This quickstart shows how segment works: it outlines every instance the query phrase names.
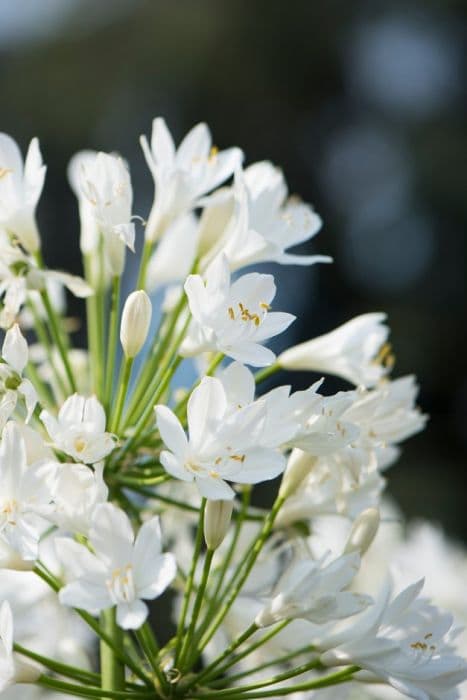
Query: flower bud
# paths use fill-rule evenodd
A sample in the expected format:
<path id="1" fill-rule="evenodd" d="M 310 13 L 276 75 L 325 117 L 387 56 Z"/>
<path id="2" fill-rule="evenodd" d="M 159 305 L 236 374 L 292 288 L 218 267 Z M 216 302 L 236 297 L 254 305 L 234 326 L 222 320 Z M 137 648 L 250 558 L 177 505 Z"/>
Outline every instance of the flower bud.
<path id="1" fill-rule="evenodd" d="M 354 522 L 349 535 L 344 551 L 344 553 L 358 552 L 362 555 L 366 552 L 372 543 L 378 531 L 380 520 L 379 510 L 376 508 L 368 508 L 360 513 Z"/>
<path id="2" fill-rule="evenodd" d="M 233 500 L 208 500 L 206 505 L 204 517 L 204 535 L 206 544 L 209 550 L 216 550 L 222 542 L 228 530 L 230 524 L 233 508 Z"/>
<path id="3" fill-rule="evenodd" d="M 283 498 L 287 498 L 295 492 L 303 480 L 309 473 L 315 461 L 315 457 L 299 449 L 295 448 L 290 455 L 286 469 L 283 476 L 279 492 L 279 497 Z"/>
<path id="4" fill-rule="evenodd" d="M 150 324 L 152 312 L 152 307 L 151 302 L 147 294 L 142 290 L 133 292 L 129 295 L 125 303 L 122 314 L 120 330 L 120 339 L 126 358 L 133 358 L 139 353 L 146 340 Z"/>

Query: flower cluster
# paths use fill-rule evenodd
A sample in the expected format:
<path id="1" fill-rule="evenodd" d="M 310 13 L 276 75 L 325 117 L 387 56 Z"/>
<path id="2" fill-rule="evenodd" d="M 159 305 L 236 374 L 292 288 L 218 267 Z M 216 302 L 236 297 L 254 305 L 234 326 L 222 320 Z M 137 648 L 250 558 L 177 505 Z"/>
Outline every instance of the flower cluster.
<path id="1" fill-rule="evenodd" d="M 285 331 L 296 317 L 275 307 L 276 286 L 273 275 L 243 269 L 264 262 L 305 266 L 331 262 L 330 257 L 289 250 L 314 238 L 322 222 L 311 206 L 289 195 L 283 172 L 267 161 L 245 166 L 240 148 L 217 149 L 205 124 L 194 126 L 177 148 L 163 119 L 154 119 L 151 139 L 140 142 L 155 185 L 154 203 L 145 221 L 133 212 L 133 192 L 128 163 L 118 155 L 84 150 L 72 157 L 67 175 L 78 201 L 84 278 L 48 269 L 42 254 L 42 240 L 35 213 L 47 173 L 36 138 L 31 141 L 25 160 L 12 137 L 0 133 L 0 325 L 3 337 L 0 361 L 0 691 L 17 698 L 53 695 L 113 698 L 223 698 L 235 700 L 289 695 L 293 698 L 411 697 L 417 700 L 459 699 L 467 668 L 461 656 L 467 645 L 458 625 L 467 617 L 461 571 L 467 572 L 467 555 L 427 524 L 420 524 L 403 539 L 400 514 L 383 497 L 387 470 L 399 456 L 401 443 L 424 428 L 427 419 L 416 405 L 418 389 L 414 376 L 390 378 L 393 362 L 384 313 L 365 313 L 322 335 L 275 355 L 267 341 Z M 86 300 L 87 349 L 74 348 L 64 289 Z M 144 237 L 134 291 L 122 301 L 122 277 L 127 274 L 126 257 L 138 248 L 138 222 L 143 222 Z M 266 383 L 276 372 L 316 372 L 319 378 L 304 390 Z M 256 485 L 272 481 L 264 495 L 275 493 L 268 508 L 252 505 Z M 180 388 L 180 364 L 197 368 L 193 386 Z M 338 376 L 347 388 L 331 396 L 326 390 L 325 374 Z M 154 323 L 150 294 L 165 292 Z M 422 593 L 424 572 L 435 605 Z M 149 602 L 162 597 L 164 605 L 155 604 L 152 625 Z M 451 606 L 454 616 L 435 607 Z M 96 664 L 95 640 L 101 645 Z"/>

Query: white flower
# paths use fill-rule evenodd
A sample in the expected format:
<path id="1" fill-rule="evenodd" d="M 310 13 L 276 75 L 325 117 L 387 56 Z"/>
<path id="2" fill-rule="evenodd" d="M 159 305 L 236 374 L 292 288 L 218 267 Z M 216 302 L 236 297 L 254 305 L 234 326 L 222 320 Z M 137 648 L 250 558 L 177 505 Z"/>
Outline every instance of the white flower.
<path id="1" fill-rule="evenodd" d="M 416 700 L 441 700 L 457 697 L 453 689 L 467 677 L 467 663 L 453 653 L 452 641 L 456 633 L 452 628 L 452 616 L 440 611 L 425 599 L 419 597 L 423 584 L 423 580 L 408 587 L 391 600 L 391 586 L 386 585 L 375 605 L 358 618 L 345 629 L 322 643 L 326 648 L 333 647 L 321 656 L 321 661 L 327 666 L 355 664 L 371 674 L 371 678 L 385 681 L 401 693 Z M 362 680 L 367 679 L 366 675 L 362 673 Z"/>
<path id="2" fill-rule="evenodd" d="M 78 198 L 80 205 L 83 233 L 82 246 L 87 254 L 96 250 L 96 230 L 103 234 L 105 254 L 113 275 L 119 275 L 123 272 L 125 249 L 125 245 L 134 251 L 135 227 L 131 220 L 132 216 L 131 212 L 133 195 L 129 171 L 125 163 L 120 157 L 98 151 L 92 158 L 89 152 L 75 155 L 76 160 L 70 165 L 69 176 L 79 193 Z"/>
<path id="3" fill-rule="evenodd" d="M 15 683 L 23 683 L 34 682 L 40 676 L 40 669 L 20 660 L 17 654 L 13 653 L 13 615 L 8 601 L 4 601 L 0 608 L 0 694 L 9 686 Z"/>
<path id="4" fill-rule="evenodd" d="M 211 135 L 206 124 L 201 123 L 194 127 L 184 138 L 177 150 L 165 122 L 161 117 L 153 120 L 151 143 L 150 147 L 145 136 L 141 136 L 141 143 L 146 160 L 154 179 L 155 187 L 155 199 L 146 228 L 146 237 L 148 241 L 155 241 L 162 235 L 175 218 L 198 206 L 199 200 L 202 196 L 215 188 L 231 176 L 242 160 L 242 152 L 236 148 L 219 151 L 212 147 Z"/>
<path id="5" fill-rule="evenodd" d="M 54 512 L 48 517 L 62 530 L 75 533 L 87 534 L 95 507 L 99 504 L 107 501 L 108 493 L 108 488 L 103 478 L 103 462 L 94 465 L 93 470 L 84 464 L 68 463 L 61 463 L 58 467 L 54 495 Z"/>
<path id="6" fill-rule="evenodd" d="M 19 240 L 26 250 L 31 253 L 37 252 L 40 247 L 40 239 L 35 218 L 35 210 L 43 188 L 46 168 L 43 164 L 37 138 L 31 140 L 24 164 L 21 153 L 15 141 L 8 134 L 0 133 L 0 227 Z"/>
<path id="7" fill-rule="evenodd" d="M 369 313 L 354 318 L 329 333 L 297 345 L 283 352 L 278 358 L 278 362 L 283 369 L 316 371 L 337 375 L 357 385 L 373 386 L 387 373 L 392 361 L 386 342 L 390 330 L 383 323 L 386 317 L 384 313 Z"/>
<path id="8" fill-rule="evenodd" d="M 195 481 L 202 495 L 213 500 L 227 500 L 234 497 L 234 492 L 226 482 L 256 483 L 274 478 L 284 470 L 285 458 L 276 449 L 261 446 L 267 405 L 259 401 L 233 412 L 221 380 L 206 376 L 190 396 L 187 409 L 189 439 L 186 435 L 177 417 L 165 406 L 156 406 L 157 423 L 162 438 L 169 451 L 162 451 L 160 459 L 167 472 L 176 478 L 186 481 Z"/>
<path id="9" fill-rule="evenodd" d="M 42 460 L 28 466 L 24 441 L 18 428 L 13 422 L 8 422 L 3 430 L 0 451 L 0 538 L 24 560 L 36 560 L 39 538 L 47 525 L 41 516 L 47 516 L 52 510 L 51 504 L 55 479 L 56 464 L 47 460 Z"/>
<path id="10" fill-rule="evenodd" d="M 64 605 L 82 608 L 93 614 L 114 606 L 117 606 L 117 623 L 125 629 L 136 629 L 142 625 L 148 614 L 148 608 L 142 599 L 155 599 L 171 584 L 176 572 L 176 563 L 172 553 L 161 554 L 161 534 L 158 516 L 143 524 L 135 538 L 130 521 L 123 511 L 110 504 L 97 505 L 94 512 L 89 538 L 93 553 L 86 547 L 66 538 L 58 538 L 56 542 L 57 553 L 66 571 L 69 582 L 59 593 L 60 602 Z"/>
<path id="11" fill-rule="evenodd" d="M 328 256 L 299 255 L 287 253 L 286 249 L 309 240 L 320 230 L 322 221 L 310 206 L 293 198 L 287 199 L 287 187 L 281 171 L 268 162 L 259 162 L 248 167 L 244 172 L 236 170 L 234 187 L 229 190 L 221 190 L 205 200 L 206 207 L 200 219 L 201 250 L 222 251 L 228 259 L 232 271 L 258 262 L 274 262 L 282 264 L 292 264 L 309 265 L 320 262 L 332 262 Z"/>
<path id="12" fill-rule="evenodd" d="M 88 398 L 75 394 L 68 398 L 62 406 L 57 419 L 44 409 L 39 416 L 44 424 L 55 446 L 78 462 L 89 464 L 93 464 L 105 458 L 115 448 L 116 438 L 111 433 L 105 432 L 106 418 L 103 407 L 95 396 Z"/>
<path id="13" fill-rule="evenodd" d="M 324 560 L 316 561 L 310 558 L 298 559 L 287 568 L 276 586 L 276 590 L 271 599 L 256 617 L 255 621 L 258 626 L 265 627 L 285 619 L 298 618 L 306 619 L 316 624 L 323 624 L 331 620 L 343 619 L 355 615 L 367 607 L 373 601 L 370 597 L 345 590 L 352 581 L 359 568 L 360 558 L 357 552 L 341 556 L 326 565 Z"/>
<path id="14" fill-rule="evenodd" d="M 28 360 L 28 345 L 16 323 L 6 332 L 1 355 L 4 363 L 0 363 L 0 395 L 5 392 L 0 400 L 0 406 L 4 406 L 0 411 L 0 429 L 2 429 L 6 421 L 12 414 L 16 406 L 17 393 L 21 395 L 24 399 L 27 411 L 26 420 L 29 422 L 37 402 L 37 394 L 33 384 L 26 378 L 21 377 Z M 7 404 L 9 408 L 5 409 Z"/>
<path id="15" fill-rule="evenodd" d="M 294 437 L 290 441 L 291 446 L 299 448 L 314 456 L 331 454 L 355 441 L 359 434 L 358 426 L 344 418 L 346 410 L 351 406 L 354 400 L 354 392 L 340 392 L 333 396 L 322 396 L 317 391 L 323 380 L 319 380 L 306 390 L 297 392 L 291 396 L 288 407 L 289 413 L 299 425 L 299 429 Z"/>
<path id="16" fill-rule="evenodd" d="M 359 389 L 352 404 L 343 415 L 345 419 L 358 425 L 360 430 L 359 447 L 364 445 L 370 448 L 385 448 L 389 445 L 394 445 L 421 431 L 425 426 L 427 419 L 416 406 L 415 402 L 418 392 L 418 387 L 414 376 L 405 376 L 392 381 L 385 380 L 379 385 L 371 390 Z"/>
<path id="17" fill-rule="evenodd" d="M 340 464 L 331 454 L 311 461 L 308 475 L 302 481 L 299 487 L 293 494 L 288 497 L 281 509 L 276 520 L 276 526 L 282 526 L 321 515 L 339 514 L 354 517 L 367 508 L 378 505 L 385 481 L 376 470 L 370 472 L 363 470 L 355 474 L 345 465 Z"/>
<path id="18" fill-rule="evenodd" d="M 181 349 L 182 354 L 191 355 L 210 350 L 217 350 L 236 360 L 255 366 L 263 366 L 271 364 L 275 358 L 274 352 L 264 347 L 261 343 L 282 332 L 291 324 L 295 317 L 291 314 L 270 311 L 270 303 L 277 292 L 272 275 L 253 273 L 244 275 L 231 284 L 229 266 L 224 255 L 217 257 L 211 264 L 206 272 L 206 281 L 199 275 L 190 275 L 185 282 L 185 287 L 193 320 Z"/>

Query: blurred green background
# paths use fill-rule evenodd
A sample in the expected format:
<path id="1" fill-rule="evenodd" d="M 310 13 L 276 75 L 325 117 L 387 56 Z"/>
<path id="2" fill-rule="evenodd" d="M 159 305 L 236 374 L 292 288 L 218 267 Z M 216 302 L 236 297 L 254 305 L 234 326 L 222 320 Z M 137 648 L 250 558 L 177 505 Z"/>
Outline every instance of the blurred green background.
<path id="1" fill-rule="evenodd" d="M 74 152 L 84 147 L 119 151 L 130 163 L 135 193 L 135 214 L 148 215 L 154 189 L 137 141 L 140 133 L 149 133 L 153 116 L 164 115 L 177 140 L 197 121 L 208 121 L 218 147 L 238 145 L 244 149 L 247 163 L 268 158 L 283 167 L 291 189 L 315 205 L 326 225 L 311 248 L 335 256 L 335 265 L 309 269 L 274 267 L 280 289 L 278 307 L 300 315 L 288 338 L 298 340 L 324 332 L 354 315 L 372 310 L 387 310 L 397 362 L 395 374 L 417 372 L 422 388 L 420 404 L 432 416 L 425 433 L 407 442 L 401 461 L 389 472 L 390 490 L 409 515 L 437 519 L 453 534 L 467 539 L 467 504 L 463 480 L 467 448 L 466 289 L 466 188 L 467 138 L 464 42 L 466 3 L 453 0 L 412 2 L 323 0 L 192 0 L 0 0 L 0 129 L 13 135 L 24 149 L 32 136 L 38 135 L 49 173 L 38 212 L 48 264 L 80 272 L 76 205 L 65 178 L 67 162 Z M 304 387 L 311 376 L 293 376 L 296 387 Z M 326 385 L 330 392 L 341 386 L 331 379 Z M 72 312 L 82 313 L 81 305 L 72 300 Z"/>

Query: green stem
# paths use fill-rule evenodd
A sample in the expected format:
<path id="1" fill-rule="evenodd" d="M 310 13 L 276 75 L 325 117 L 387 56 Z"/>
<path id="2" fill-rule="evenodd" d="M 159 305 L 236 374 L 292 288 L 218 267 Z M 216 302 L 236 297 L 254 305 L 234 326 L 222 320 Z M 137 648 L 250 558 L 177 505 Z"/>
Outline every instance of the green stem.
<path id="1" fill-rule="evenodd" d="M 36 682 L 37 685 L 52 690 L 70 695 L 87 698 L 113 698 L 116 700 L 124 699 L 137 700 L 145 698 L 156 698 L 154 691 L 139 692 L 134 690 L 130 692 L 108 690 L 86 686 L 80 686 L 55 679 L 42 674 Z"/>
<path id="2" fill-rule="evenodd" d="M 124 664 L 139 678 L 150 687 L 152 686 L 151 681 L 136 663 L 127 655 L 122 647 L 116 645 L 114 641 L 100 626 L 91 614 L 84 610 L 78 608 L 74 608 L 75 612 L 83 619 L 99 638 L 103 640 L 113 651 L 116 657 Z M 61 582 L 49 572 L 45 566 L 39 560 L 32 571 L 43 580 L 57 593 L 61 587 Z"/>
<path id="3" fill-rule="evenodd" d="M 182 670 L 185 660 L 189 661 L 189 649 L 195 633 L 196 625 L 203 601 L 213 557 L 215 550 L 208 549 L 205 556 L 202 577 L 198 588 L 192 613 L 189 627 L 183 643 L 180 655 L 179 666 Z"/>
<path id="4" fill-rule="evenodd" d="M 101 638 L 100 646 L 101 688 L 108 690 L 122 690 L 125 686 L 125 671 L 124 666 L 116 656 L 113 649 Z M 122 630 L 118 627 L 116 619 L 116 608 L 114 607 L 103 611 L 101 614 L 101 627 L 118 647 L 122 647 L 123 635 Z"/>
<path id="5" fill-rule="evenodd" d="M 34 652 L 24 647 L 19 644 L 15 643 L 14 648 L 15 652 L 36 662 L 63 676 L 66 676 L 74 679 L 82 683 L 94 685 L 100 683 L 100 675 L 83 669 L 76 668 L 41 655 Z"/>
<path id="6" fill-rule="evenodd" d="M 154 408 L 168 387 L 173 376 L 180 363 L 184 359 L 180 356 L 177 356 L 167 368 L 162 377 L 158 388 L 151 401 L 147 405 L 142 415 L 136 425 L 133 433 L 128 439 L 120 452 L 116 456 L 117 462 L 121 460 L 137 442 L 147 422 L 154 411 Z"/>
<path id="7" fill-rule="evenodd" d="M 64 342 L 62 334 L 57 317 L 56 313 L 51 303 L 47 290 L 43 289 L 40 294 L 45 309 L 48 316 L 51 333 L 63 363 L 68 382 L 72 393 L 77 392 L 77 387 L 69 360 L 67 347 Z"/>
<path id="8" fill-rule="evenodd" d="M 158 663 L 158 655 L 159 651 L 158 647 L 148 623 L 146 621 L 140 629 L 136 630 L 135 634 L 142 649 L 152 670 L 155 675 L 160 686 L 163 691 L 167 691 L 168 684 L 163 672 Z"/>
<path id="9" fill-rule="evenodd" d="M 265 669 L 271 666 L 280 666 L 285 663 L 298 656 L 303 654 L 312 652 L 314 650 L 312 646 L 308 645 L 284 655 L 269 660 L 259 665 L 219 680 L 210 682 L 210 687 L 221 688 L 227 685 L 231 686 L 240 680 L 252 674 Z"/>
<path id="10" fill-rule="evenodd" d="M 118 434 L 123 410 L 130 380 L 134 358 L 125 357 L 123 367 L 122 374 L 119 380 L 119 384 L 116 404 L 109 423 L 111 432 Z"/>
<path id="11" fill-rule="evenodd" d="M 113 276 L 112 281 L 111 308 L 109 326 L 109 335 L 107 349 L 107 360 L 105 378 L 104 406 L 108 415 L 111 400 L 113 383 L 117 350 L 118 328 L 120 296 L 121 280 L 120 276 Z"/>
<path id="12" fill-rule="evenodd" d="M 246 485 L 243 487 L 242 498 L 242 506 L 240 512 L 236 521 L 234 533 L 228 550 L 224 558 L 221 571 L 220 572 L 213 598 L 215 602 L 218 597 L 228 569 L 234 555 L 235 551 L 241 532 L 243 524 L 248 513 L 248 509 L 251 499 L 252 485 Z"/>
<path id="13" fill-rule="evenodd" d="M 276 362 L 269 366 L 262 369 L 255 373 L 255 377 L 256 385 L 264 381 L 268 378 L 273 375 L 281 369 L 280 365 Z"/>
<path id="14" fill-rule="evenodd" d="M 277 697 L 305 691 L 318 689 L 333 686 L 351 680 L 354 673 L 361 669 L 357 666 L 350 666 L 340 671 L 317 679 L 292 686 L 278 688 L 267 691 L 251 692 L 246 692 L 241 695 L 242 700 L 249 700 L 254 698 Z M 212 693 L 194 694 L 190 696 L 202 700 L 206 700 L 218 697 L 218 690 Z M 238 700 L 238 696 L 233 689 L 231 694 L 224 696 L 224 700 Z"/>
<path id="15" fill-rule="evenodd" d="M 56 366 L 52 345 L 50 340 L 44 323 L 33 301 L 29 299 L 28 304 L 34 319 L 34 330 L 39 341 L 46 351 L 47 357 L 56 382 L 58 391 L 62 393 L 63 398 L 67 398 L 68 392 L 61 374 Z"/>
<path id="16" fill-rule="evenodd" d="M 90 364 L 93 390 L 97 395 L 99 380 L 99 369 L 100 365 L 99 358 L 99 343 L 98 338 L 100 330 L 99 329 L 96 300 L 96 284 L 92 272 L 93 262 L 90 254 L 83 255 L 86 282 L 94 289 L 94 294 L 86 298 L 86 315 L 88 343 L 91 361 Z"/>
<path id="17" fill-rule="evenodd" d="M 145 240 L 140 260 L 140 267 L 135 289 L 138 290 L 140 289 L 144 290 L 146 285 L 147 269 L 148 265 L 154 245 L 152 242 Z"/>
<path id="18" fill-rule="evenodd" d="M 216 690 L 216 698 L 224 697 L 230 697 L 239 694 L 275 684 L 282 681 L 290 679 L 307 672 L 320 666 L 319 658 L 288 670 L 264 680 L 242 686 L 239 686 L 223 690 Z"/>
<path id="19" fill-rule="evenodd" d="M 185 622 L 191 596 L 196 568 L 200 554 L 203 540 L 204 526 L 204 514 L 206 506 L 206 500 L 203 497 L 199 511 L 199 516 L 198 525 L 194 549 L 189 573 L 187 578 L 183 597 L 182 608 L 177 628 L 177 637 L 175 656 L 175 666 L 177 669 L 182 649 L 183 637 L 185 626 Z"/>
<path id="20" fill-rule="evenodd" d="M 217 676 L 224 675 L 227 670 L 238 663 L 240 661 L 251 654 L 270 640 L 289 624 L 289 619 L 281 622 L 268 632 L 262 636 L 260 638 L 257 642 L 248 646 L 241 652 L 237 654 L 226 664 L 222 668 L 217 670 Z"/>
<path id="21" fill-rule="evenodd" d="M 278 497 L 266 518 L 261 533 L 255 541 L 252 548 L 246 558 L 244 567 L 240 566 L 231 584 L 229 593 L 227 599 L 221 607 L 212 624 L 201 641 L 200 646 L 200 651 L 202 651 L 215 633 L 229 611 L 250 573 L 268 537 L 272 530 L 275 519 L 284 502 L 284 498 Z"/>
<path id="22" fill-rule="evenodd" d="M 169 351 L 172 339 L 175 332 L 179 318 L 187 303 L 187 298 L 183 292 L 178 303 L 169 318 L 167 328 L 157 347 L 149 356 L 146 363 L 146 367 L 139 377 L 125 417 L 125 428 L 129 422 L 137 420 L 141 413 L 141 407 L 146 405 L 150 400 L 151 396 L 157 387 L 158 382 L 162 373 L 159 368 L 159 364 L 165 367 L 168 363 L 163 360 L 164 355 Z M 175 341 L 176 348 L 183 338 L 186 328 L 184 325 L 183 334 Z"/>
<path id="23" fill-rule="evenodd" d="M 223 651 L 224 652 L 220 655 L 210 664 L 196 677 L 192 681 L 186 688 L 186 690 L 205 681 L 209 680 L 216 668 L 234 651 L 248 639 L 259 629 L 257 625 L 253 623 Z"/>

